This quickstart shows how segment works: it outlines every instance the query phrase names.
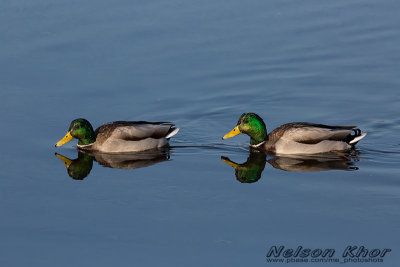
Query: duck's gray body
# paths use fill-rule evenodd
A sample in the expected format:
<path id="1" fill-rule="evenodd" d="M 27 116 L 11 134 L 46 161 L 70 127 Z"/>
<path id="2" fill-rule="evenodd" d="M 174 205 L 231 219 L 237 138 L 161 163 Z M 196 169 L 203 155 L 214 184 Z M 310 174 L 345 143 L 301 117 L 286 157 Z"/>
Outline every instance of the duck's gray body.
<path id="1" fill-rule="evenodd" d="M 170 138 L 176 134 L 179 130 L 179 128 L 175 128 L 173 123 L 165 122 L 151 122 L 139 121 L 135 122 L 127 121 L 117 121 L 105 124 L 101 126 L 95 131 L 96 139 L 94 143 L 87 145 L 78 145 L 78 148 L 82 150 L 93 151 L 98 151 L 112 153 L 130 152 L 143 151 L 158 148 L 167 145 Z"/>
<path id="2" fill-rule="evenodd" d="M 279 154 L 311 154 L 322 153 L 332 151 L 343 151 L 352 148 L 357 142 L 363 138 L 366 134 L 361 134 L 361 131 L 354 126 L 333 126 L 301 122 L 293 122 L 278 127 L 269 134 L 267 140 L 257 145 L 252 145 L 253 148 L 263 151 Z"/>

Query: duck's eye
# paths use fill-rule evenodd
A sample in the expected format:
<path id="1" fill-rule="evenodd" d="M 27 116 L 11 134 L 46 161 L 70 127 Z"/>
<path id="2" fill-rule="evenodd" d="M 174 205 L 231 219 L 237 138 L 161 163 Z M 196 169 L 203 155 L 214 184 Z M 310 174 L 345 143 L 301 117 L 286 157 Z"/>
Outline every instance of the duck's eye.
<path id="1" fill-rule="evenodd" d="M 242 122 L 245 124 L 246 124 L 250 121 L 246 118 L 245 119 L 244 118 Z"/>

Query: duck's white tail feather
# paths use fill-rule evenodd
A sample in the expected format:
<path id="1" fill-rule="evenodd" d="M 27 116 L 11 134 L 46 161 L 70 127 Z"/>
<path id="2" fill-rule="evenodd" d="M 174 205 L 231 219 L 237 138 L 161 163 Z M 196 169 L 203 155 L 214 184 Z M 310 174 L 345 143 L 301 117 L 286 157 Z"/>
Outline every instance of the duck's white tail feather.
<path id="1" fill-rule="evenodd" d="M 362 135 L 356 137 L 352 140 L 348 143 L 350 144 L 354 144 L 361 140 L 362 139 L 368 134 L 365 133 L 361 134 Z"/>
<path id="2" fill-rule="evenodd" d="M 179 128 L 175 128 L 174 130 L 173 128 L 173 131 L 169 133 L 169 134 L 164 137 L 167 139 L 168 139 L 175 135 L 179 132 L 180 129 Z"/>

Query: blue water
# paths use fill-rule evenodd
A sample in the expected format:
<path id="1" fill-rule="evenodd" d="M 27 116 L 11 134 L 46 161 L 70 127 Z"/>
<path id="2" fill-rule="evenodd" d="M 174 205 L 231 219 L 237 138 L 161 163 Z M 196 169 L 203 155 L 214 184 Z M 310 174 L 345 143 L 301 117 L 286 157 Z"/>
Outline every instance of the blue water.
<path id="1" fill-rule="evenodd" d="M 394 266 L 400 259 L 399 235 L 400 231 L 400 140 L 399 136 L 400 124 L 400 22 L 398 1 L 240 1 L 92 1 L 6 1 L 0 2 L 0 121 L 1 125 L 0 184 L 0 266 L 283 266 L 287 263 L 268 263 L 266 255 L 272 246 L 336 249 L 335 257 L 343 261 L 341 254 L 348 245 L 391 250 L 378 266 Z M 138 163 L 130 157 L 130 165 L 106 167 L 110 162 L 92 161 L 83 180 L 72 179 L 55 152 L 71 159 L 79 158 L 74 141 L 58 149 L 53 145 L 63 137 L 71 120 L 83 116 L 96 127 L 108 121 L 123 120 L 173 121 L 181 130 L 171 141 L 171 147 L 155 160 Z M 356 125 L 369 134 L 357 146 L 350 162 L 342 159 L 331 162 L 264 157 L 250 158 L 247 135 L 223 141 L 221 137 L 235 126 L 238 118 L 243 112 L 256 112 L 264 119 L 269 131 L 286 122 L 305 121 L 338 125 Z M 245 175 L 227 164 L 227 160 L 242 164 Z M 256 167 L 254 172 L 246 172 L 250 165 Z M 291 263 L 297 267 L 309 264 Z"/>

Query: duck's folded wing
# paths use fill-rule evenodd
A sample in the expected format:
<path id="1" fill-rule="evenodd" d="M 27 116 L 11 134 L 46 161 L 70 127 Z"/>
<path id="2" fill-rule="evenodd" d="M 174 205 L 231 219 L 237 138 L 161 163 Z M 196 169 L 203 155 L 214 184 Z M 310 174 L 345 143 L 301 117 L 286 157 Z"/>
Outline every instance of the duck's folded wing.
<path id="1" fill-rule="evenodd" d="M 139 141 L 148 138 L 152 138 L 157 139 L 162 138 L 167 136 L 173 128 L 174 124 L 166 122 L 131 122 L 119 121 L 117 122 L 107 123 L 96 130 L 97 136 L 96 142 L 101 143 L 108 139 L 119 139 L 129 141 Z"/>
<path id="2" fill-rule="evenodd" d="M 282 139 L 301 143 L 310 144 L 315 144 L 320 142 L 324 140 L 331 140 L 340 141 L 344 140 L 347 136 L 351 134 L 355 126 L 331 126 L 319 124 L 301 123 L 296 123 L 283 128 L 280 134 Z"/>

